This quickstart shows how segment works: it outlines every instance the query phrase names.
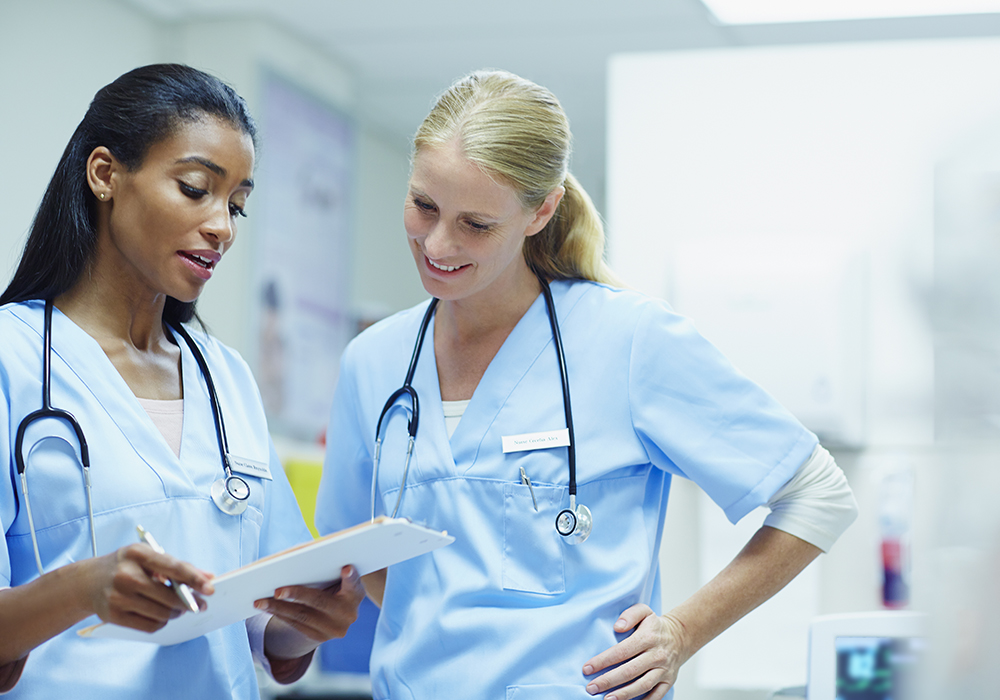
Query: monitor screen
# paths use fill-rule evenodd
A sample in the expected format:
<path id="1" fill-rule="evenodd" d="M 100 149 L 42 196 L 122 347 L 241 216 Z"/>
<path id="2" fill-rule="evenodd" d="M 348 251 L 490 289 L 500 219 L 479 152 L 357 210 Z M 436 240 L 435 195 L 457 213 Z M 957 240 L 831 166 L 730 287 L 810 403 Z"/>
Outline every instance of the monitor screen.
<path id="1" fill-rule="evenodd" d="M 914 697 L 914 679 L 923 647 L 923 639 L 919 637 L 838 636 L 835 642 L 837 661 L 836 700 L 896 700 Z"/>
<path id="2" fill-rule="evenodd" d="M 810 623 L 807 700 L 911 700 L 916 697 L 917 683 L 915 679 L 920 667 L 925 645 L 925 615 L 910 611 L 875 611 L 821 616 Z"/>

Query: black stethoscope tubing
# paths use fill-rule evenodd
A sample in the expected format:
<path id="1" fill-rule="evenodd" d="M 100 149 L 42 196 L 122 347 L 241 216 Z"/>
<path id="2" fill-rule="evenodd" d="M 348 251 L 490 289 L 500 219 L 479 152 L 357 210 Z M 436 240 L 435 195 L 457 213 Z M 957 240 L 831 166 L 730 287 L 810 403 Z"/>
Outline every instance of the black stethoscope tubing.
<path id="1" fill-rule="evenodd" d="M 559 367 L 564 411 L 569 441 L 567 448 L 569 471 L 569 484 L 570 508 L 563 510 L 557 515 L 556 528 L 559 533 L 573 543 L 583 542 L 589 535 L 592 519 L 589 509 L 582 505 L 578 508 L 576 502 L 577 487 L 575 442 L 568 376 L 560 329 L 549 284 L 544 278 L 538 276 L 550 323 Z M 405 485 L 416 436 L 419 417 L 419 403 L 417 393 L 412 384 L 412 380 L 429 324 L 439 302 L 438 298 L 432 298 L 421 322 L 403 386 L 392 393 L 384 405 L 377 422 L 373 464 L 371 516 L 374 521 L 381 446 L 381 427 L 384 417 L 402 395 L 410 396 L 411 402 L 411 416 L 408 422 L 408 445 L 400 489 L 391 517 L 396 517 Z"/>
<path id="2" fill-rule="evenodd" d="M 569 444 L 567 448 L 569 475 L 569 484 L 568 491 L 571 499 L 575 499 L 577 493 L 575 439 L 572 415 L 569 382 L 562 342 L 560 328 L 557 321 L 554 303 L 548 283 L 544 280 L 539 278 L 547 309 L 556 351 L 562 388 L 564 410 L 569 439 Z"/>
<path id="3" fill-rule="evenodd" d="M 15 440 L 15 463 L 21 482 L 37 566 L 41 574 L 42 568 L 28 494 L 26 475 L 26 464 L 23 457 L 23 444 L 27 428 L 35 421 L 44 418 L 53 418 L 65 421 L 72 428 L 78 439 L 87 495 L 93 554 L 97 556 L 96 536 L 91 493 L 89 447 L 82 428 L 76 418 L 68 411 L 51 406 L 51 345 L 53 301 L 46 299 L 44 309 L 42 407 L 26 416 L 19 424 Z M 214 484 L 212 496 L 217 506 L 226 513 L 236 515 L 245 510 L 249 496 L 249 484 L 242 478 L 233 474 L 229 461 L 227 437 L 220 404 L 212 376 L 205 358 L 192 337 L 180 323 L 170 325 L 187 343 L 205 380 L 210 400 L 225 479 L 221 488 Z"/>

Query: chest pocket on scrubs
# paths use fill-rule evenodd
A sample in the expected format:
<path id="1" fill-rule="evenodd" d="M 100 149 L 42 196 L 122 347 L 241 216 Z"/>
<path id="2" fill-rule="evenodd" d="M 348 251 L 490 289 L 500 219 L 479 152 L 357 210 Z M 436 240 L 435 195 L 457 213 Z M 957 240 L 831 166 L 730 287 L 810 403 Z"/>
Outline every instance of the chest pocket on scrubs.
<path id="1" fill-rule="evenodd" d="M 504 488 L 504 509 L 502 583 L 503 589 L 542 594 L 560 594 L 565 592 L 564 545 L 554 527 L 555 519 L 566 497 L 567 488 L 563 486 L 549 486 L 533 484 L 532 488 L 519 483 L 505 483 Z M 531 500 L 533 488 L 535 501 Z"/>

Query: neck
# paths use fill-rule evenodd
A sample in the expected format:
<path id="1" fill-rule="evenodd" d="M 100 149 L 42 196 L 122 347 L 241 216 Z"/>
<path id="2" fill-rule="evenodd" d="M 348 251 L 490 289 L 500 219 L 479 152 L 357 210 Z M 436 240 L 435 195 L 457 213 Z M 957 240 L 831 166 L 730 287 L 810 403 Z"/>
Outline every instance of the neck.
<path id="1" fill-rule="evenodd" d="M 484 295 L 466 299 L 442 301 L 436 313 L 435 325 L 436 333 L 445 333 L 460 344 L 500 333 L 505 337 L 516 325 L 534 302 L 541 290 L 540 283 L 533 273 L 525 266 L 524 270 L 502 290 L 491 289 L 488 297 Z"/>
<path id="2" fill-rule="evenodd" d="M 85 272 L 75 286 L 55 299 L 55 305 L 67 316 L 104 346 L 122 343 L 141 351 L 157 347 L 165 340 L 163 325 L 163 312 L 166 296 L 162 294 L 132 295 L 117 287 L 113 282 L 109 284 L 97 275 L 91 275 Z"/>

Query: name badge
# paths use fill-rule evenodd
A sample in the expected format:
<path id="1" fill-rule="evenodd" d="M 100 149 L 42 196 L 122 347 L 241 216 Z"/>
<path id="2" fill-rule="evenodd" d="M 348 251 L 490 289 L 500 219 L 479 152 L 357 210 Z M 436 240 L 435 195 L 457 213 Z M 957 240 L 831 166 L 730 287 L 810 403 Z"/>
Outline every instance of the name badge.
<path id="1" fill-rule="evenodd" d="M 568 446 L 570 442 L 568 428 L 559 430 L 522 434 L 502 437 L 503 453 L 507 453 Z"/>
<path id="2" fill-rule="evenodd" d="M 228 454 L 229 463 L 232 471 L 245 475 L 271 480 L 273 479 L 268 464 L 259 462 L 246 458 Z"/>

